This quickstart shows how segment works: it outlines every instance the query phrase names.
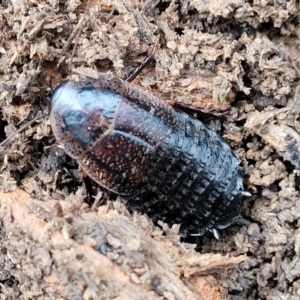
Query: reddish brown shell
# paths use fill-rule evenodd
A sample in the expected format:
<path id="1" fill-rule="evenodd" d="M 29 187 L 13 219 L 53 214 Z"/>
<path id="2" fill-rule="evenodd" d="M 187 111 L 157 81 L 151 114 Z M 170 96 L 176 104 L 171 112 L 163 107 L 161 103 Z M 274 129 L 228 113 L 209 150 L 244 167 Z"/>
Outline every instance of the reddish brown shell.
<path id="1" fill-rule="evenodd" d="M 242 173 L 239 167 L 239 162 L 230 148 L 217 134 L 209 129 L 199 121 L 183 113 L 177 112 L 169 105 L 152 94 L 139 87 L 104 74 L 97 80 L 82 80 L 77 82 L 67 81 L 58 86 L 52 96 L 51 124 L 55 136 L 70 156 L 76 159 L 82 169 L 98 184 L 115 193 L 122 195 L 125 202 L 133 209 L 147 214 L 155 221 L 161 220 L 171 224 L 180 223 L 182 234 L 201 235 L 206 232 L 224 228 L 231 224 L 241 209 L 243 192 Z"/>

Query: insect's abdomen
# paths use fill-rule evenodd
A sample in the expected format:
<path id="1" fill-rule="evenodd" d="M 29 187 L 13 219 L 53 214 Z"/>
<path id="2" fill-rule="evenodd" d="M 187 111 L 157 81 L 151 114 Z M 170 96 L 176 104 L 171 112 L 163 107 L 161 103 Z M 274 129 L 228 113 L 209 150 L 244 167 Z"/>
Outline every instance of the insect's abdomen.
<path id="1" fill-rule="evenodd" d="M 240 192 L 243 190 L 242 175 L 237 158 L 226 143 L 219 136 L 197 120 L 183 113 L 177 112 L 178 120 L 177 126 L 171 134 L 158 146 L 154 160 L 149 167 L 146 175 L 134 194 L 126 198 L 128 205 L 132 208 L 147 214 L 155 221 L 162 220 L 170 224 L 181 224 L 181 233 L 186 234 L 203 234 L 214 229 L 221 229 L 229 226 L 240 212 L 242 203 L 242 196 Z"/>

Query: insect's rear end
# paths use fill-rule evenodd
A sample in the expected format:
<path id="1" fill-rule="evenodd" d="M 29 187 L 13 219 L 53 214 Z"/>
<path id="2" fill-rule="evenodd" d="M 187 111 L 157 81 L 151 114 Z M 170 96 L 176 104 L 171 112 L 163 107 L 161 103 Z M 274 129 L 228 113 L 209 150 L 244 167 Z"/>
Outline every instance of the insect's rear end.
<path id="1" fill-rule="evenodd" d="M 163 220 L 170 224 L 181 224 L 181 233 L 185 235 L 190 234 L 201 235 L 209 230 L 222 229 L 230 225 L 241 210 L 243 185 L 242 175 L 237 158 L 223 139 L 197 120 L 183 113 L 177 112 L 178 122 L 173 132 L 157 148 L 155 157 L 148 169 L 147 175 L 134 194 L 129 197 L 125 197 L 129 206 L 136 210 L 147 213 L 154 221 Z"/>
<path id="2" fill-rule="evenodd" d="M 77 82 L 65 82 L 56 89 L 52 96 L 51 124 L 56 138 L 64 147 L 66 152 L 78 162 L 81 168 L 97 183 L 122 197 L 129 207 L 139 212 L 146 213 L 155 221 L 161 220 L 170 224 L 181 224 L 181 234 L 186 235 L 201 235 L 206 232 L 224 228 L 230 225 L 241 210 L 243 191 L 242 175 L 237 158 L 223 139 L 197 120 L 183 113 L 178 112 L 157 97 L 137 86 L 124 82 L 119 79 L 103 74 L 96 80 L 81 80 Z"/>

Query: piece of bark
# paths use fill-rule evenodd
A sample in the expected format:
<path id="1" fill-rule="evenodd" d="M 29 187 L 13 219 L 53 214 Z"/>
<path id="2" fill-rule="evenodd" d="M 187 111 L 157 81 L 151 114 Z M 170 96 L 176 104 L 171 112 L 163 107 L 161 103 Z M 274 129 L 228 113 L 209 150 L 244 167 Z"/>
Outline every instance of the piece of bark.
<path id="1" fill-rule="evenodd" d="M 143 216 L 136 216 L 133 221 L 127 216 L 119 214 L 116 210 L 108 210 L 107 206 L 100 208 L 96 213 L 86 212 L 87 206 L 79 201 L 72 204 L 65 201 L 52 201 L 44 202 L 32 199 L 28 194 L 18 189 L 9 193 L 0 192 L 0 215 L 2 222 L 2 251 L 4 248 L 8 256 L 3 256 L 1 263 L 1 268 L 6 270 L 18 283 L 19 291 L 14 294 L 30 297 L 38 296 L 47 299 L 51 298 L 77 299 L 159 299 L 163 297 L 167 299 L 225 299 L 217 287 L 209 284 L 204 276 L 198 276 L 205 270 L 209 273 L 208 261 L 215 261 L 215 257 L 220 259 L 220 255 L 206 254 L 202 263 L 206 262 L 205 266 L 201 268 L 201 254 L 197 253 L 192 249 L 185 248 L 176 234 L 164 236 Z M 245 259 L 244 255 L 236 258 L 227 258 L 227 268 Z M 215 262 L 211 270 L 215 270 Z M 13 291 L 7 290 L 7 295 Z"/>

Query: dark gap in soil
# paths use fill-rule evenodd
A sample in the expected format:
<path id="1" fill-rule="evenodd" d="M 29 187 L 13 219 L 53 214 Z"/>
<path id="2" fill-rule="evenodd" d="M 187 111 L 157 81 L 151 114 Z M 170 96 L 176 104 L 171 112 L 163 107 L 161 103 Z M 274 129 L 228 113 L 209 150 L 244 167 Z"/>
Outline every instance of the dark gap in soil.
<path id="1" fill-rule="evenodd" d="M 252 87 L 252 79 L 251 81 L 250 77 L 246 76 L 248 75 L 246 73 L 243 77 L 243 81 L 245 86 L 248 87 Z"/>
<path id="2" fill-rule="evenodd" d="M 25 103 L 23 99 L 19 96 L 14 96 L 16 97 L 13 97 L 11 104 L 15 106 L 19 106 Z"/>
<path id="3" fill-rule="evenodd" d="M 245 33 L 251 38 L 255 38 L 257 30 L 252 26 L 247 23 L 241 23 L 239 24 L 232 22 L 232 20 L 225 18 L 219 17 L 216 23 L 214 23 L 212 27 L 210 23 L 208 27 L 204 21 L 203 25 L 204 23 L 204 31 L 210 33 L 217 33 L 212 29 L 217 28 L 218 28 L 218 32 L 222 33 L 223 34 L 229 34 L 232 38 L 233 39 L 237 40 L 238 39 Z"/>
<path id="4" fill-rule="evenodd" d="M 225 30 L 221 33 L 229 32 L 233 35 L 234 39 L 238 39 L 243 35 L 241 34 L 246 33 L 249 37 L 254 38 L 256 35 L 256 29 L 250 25 L 246 23 L 238 24 L 235 23 L 231 24 L 231 22 Z"/>
<path id="5" fill-rule="evenodd" d="M 170 5 L 170 2 L 164 2 L 160 1 L 157 5 L 158 11 L 159 9 L 159 14 L 163 13 Z"/>
<path id="6" fill-rule="evenodd" d="M 284 160 L 283 159 L 281 156 L 280 158 L 278 158 L 286 167 L 288 173 L 291 174 L 294 172 L 295 168 L 295 167 L 290 161 Z"/>
<path id="7" fill-rule="evenodd" d="M 61 78 L 64 79 L 68 76 L 68 73 L 65 68 L 64 68 L 60 66 L 57 68 L 57 73 L 60 74 Z"/>
<path id="8" fill-rule="evenodd" d="M 189 9 L 188 12 L 188 16 L 191 16 L 189 17 L 194 16 L 198 16 L 199 14 L 199 13 L 196 9 L 192 8 L 193 9 Z"/>
<path id="9" fill-rule="evenodd" d="M 245 299 L 259 299 L 258 296 L 258 284 L 252 284 L 254 285 L 250 286 L 247 292 L 247 296 L 246 294 L 247 298 Z"/>
<path id="10" fill-rule="evenodd" d="M 298 175 L 296 175 L 295 178 L 295 184 L 296 190 L 300 191 L 300 176 Z"/>
<path id="11" fill-rule="evenodd" d="M 273 22 L 264 22 L 266 23 L 261 23 L 257 30 L 262 33 L 265 33 L 272 41 L 272 37 L 276 36 L 280 36 L 280 28 L 275 28 Z"/>
<path id="12" fill-rule="evenodd" d="M 255 165 L 256 161 L 257 160 L 251 159 L 247 159 L 248 165 Z M 246 141 L 245 143 L 247 143 Z"/>
<path id="13" fill-rule="evenodd" d="M 9 278 L 5 279 L 0 281 L 1 285 L 0 286 L 0 295 L 1 293 L 1 286 L 2 284 L 6 286 L 11 288 L 12 287 L 17 286 L 19 282 L 16 279 L 12 274 Z"/>
<path id="14" fill-rule="evenodd" d="M 299 16 L 295 15 L 296 16 L 292 16 L 290 20 L 290 23 L 295 26 L 297 26 L 299 23 Z M 300 1 L 298 0 L 295 1 L 298 2 L 298 6 Z"/>
<path id="15" fill-rule="evenodd" d="M 279 281 L 273 278 L 269 278 L 267 281 L 268 283 L 268 287 L 271 288 L 275 288 L 277 286 L 278 282 Z M 275 272 L 274 277 L 275 277 L 277 276 Z"/>
<path id="16" fill-rule="evenodd" d="M 179 28 L 175 28 L 175 31 L 180 37 L 183 33 L 183 28 L 177 27 Z"/>
<path id="17" fill-rule="evenodd" d="M 2 114 L 0 117 L 0 142 L 1 142 L 6 138 L 6 134 L 4 129 L 6 125 L 7 127 L 8 123 L 8 122 L 2 119 Z"/>
<path id="18" fill-rule="evenodd" d="M 101 60 L 96 60 L 95 63 L 95 67 L 96 65 L 97 69 L 100 69 L 104 67 L 109 67 L 107 68 L 112 69 L 113 65 L 112 61 L 108 59 L 105 59 Z"/>
<path id="19" fill-rule="evenodd" d="M 235 89 L 232 89 L 235 94 L 235 99 L 232 103 L 232 105 L 234 104 L 238 104 L 239 102 L 244 101 L 246 100 L 248 104 L 249 102 L 251 105 L 254 101 L 254 100 L 256 93 L 254 89 L 250 89 L 250 92 L 247 96 L 244 92 L 240 91 L 236 91 Z"/>
<path id="20" fill-rule="evenodd" d="M 234 121 L 235 125 L 240 128 L 243 128 L 245 123 L 246 123 L 246 119 L 242 119 L 244 120 L 240 120 Z"/>
<path id="21" fill-rule="evenodd" d="M 24 172 L 12 170 L 10 171 L 12 176 L 16 181 L 17 182 L 17 186 L 22 186 L 22 180 L 26 178 L 28 173 L 29 173 L 29 170 L 25 170 Z"/>
<path id="22" fill-rule="evenodd" d="M 279 182 L 281 181 L 279 180 L 275 181 L 273 181 L 275 182 L 268 186 L 268 187 L 270 190 L 271 191 L 276 193 L 280 191 Z"/>

